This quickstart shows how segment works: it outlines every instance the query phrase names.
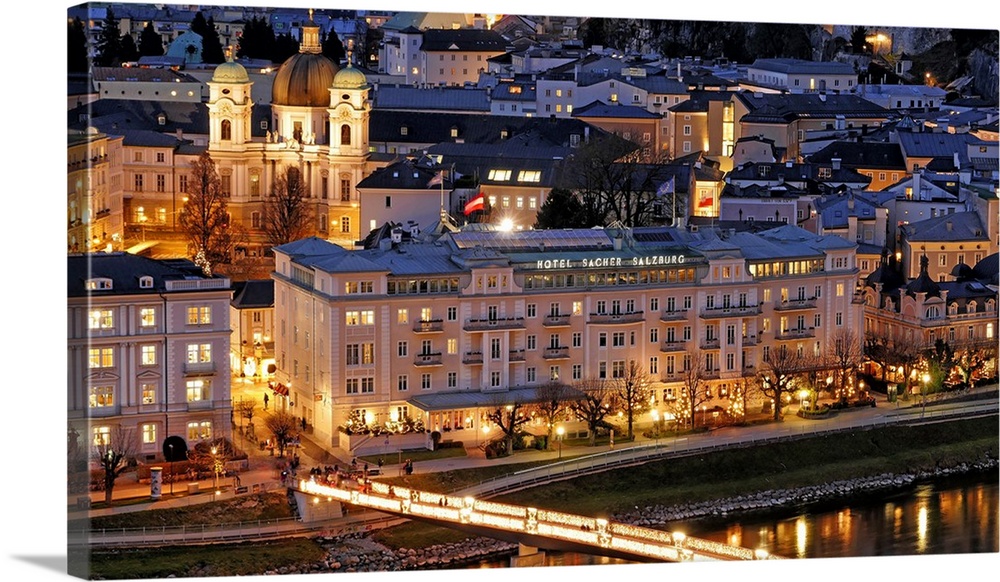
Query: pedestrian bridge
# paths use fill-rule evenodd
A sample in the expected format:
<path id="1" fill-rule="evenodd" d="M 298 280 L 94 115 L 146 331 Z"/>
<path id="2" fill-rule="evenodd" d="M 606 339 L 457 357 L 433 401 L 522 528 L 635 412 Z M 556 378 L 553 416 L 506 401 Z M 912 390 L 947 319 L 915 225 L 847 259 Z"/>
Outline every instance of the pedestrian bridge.
<path id="1" fill-rule="evenodd" d="M 299 481 L 296 488 L 303 493 L 314 497 L 312 503 L 336 501 L 435 524 L 536 548 L 593 554 L 644 562 L 719 561 L 773 559 L 778 558 L 762 550 L 754 550 L 691 537 L 678 532 L 673 533 L 586 516 L 417 490 L 369 480 L 363 487 L 342 487 L 304 479 Z"/>

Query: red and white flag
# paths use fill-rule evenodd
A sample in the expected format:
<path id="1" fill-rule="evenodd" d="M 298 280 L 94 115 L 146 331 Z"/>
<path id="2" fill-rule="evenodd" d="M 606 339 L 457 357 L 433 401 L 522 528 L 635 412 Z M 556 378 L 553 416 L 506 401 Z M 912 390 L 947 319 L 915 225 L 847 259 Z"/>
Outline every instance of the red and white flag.
<path id="1" fill-rule="evenodd" d="M 433 186 L 439 185 L 443 184 L 443 171 L 438 171 L 435 175 L 428 183 L 427 186 L 429 188 Z"/>
<path id="2" fill-rule="evenodd" d="M 473 212 L 477 210 L 484 210 L 485 199 L 483 194 L 484 193 L 480 192 L 466 204 L 464 208 L 464 214 L 467 216 Z"/>

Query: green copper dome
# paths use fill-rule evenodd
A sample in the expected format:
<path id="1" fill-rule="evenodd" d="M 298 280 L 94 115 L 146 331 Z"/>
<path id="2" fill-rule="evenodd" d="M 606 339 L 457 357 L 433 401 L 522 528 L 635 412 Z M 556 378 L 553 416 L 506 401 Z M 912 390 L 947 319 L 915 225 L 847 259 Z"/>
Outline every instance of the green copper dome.
<path id="1" fill-rule="evenodd" d="M 217 66 L 212 77 L 212 82 L 231 83 L 246 83 L 250 80 L 246 69 L 241 65 L 230 60 Z"/>
<path id="2" fill-rule="evenodd" d="M 364 74 L 359 70 L 354 68 L 348 63 L 347 67 L 339 71 L 334 77 L 333 82 L 333 86 L 337 88 L 350 89 L 357 89 L 367 86 L 367 80 Z"/>

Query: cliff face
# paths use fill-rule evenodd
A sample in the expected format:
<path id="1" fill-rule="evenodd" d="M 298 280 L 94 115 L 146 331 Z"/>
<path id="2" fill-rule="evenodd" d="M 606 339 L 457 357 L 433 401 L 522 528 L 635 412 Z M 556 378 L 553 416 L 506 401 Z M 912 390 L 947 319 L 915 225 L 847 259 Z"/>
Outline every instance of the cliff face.
<path id="1" fill-rule="evenodd" d="M 995 102 L 998 98 L 998 87 L 1000 87 L 1000 64 L 997 59 L 995 45 L 991 54 L 988 50 L 975 49 L 968 58 L 968 74 L 973 77 L 972 85 L 977 93 L 986 99 L 991 99 Z"/>
<path id="2" fill-rule="evenodd" d="M 869 35 L 882 34 L 888 39 L 883 44 L 873 47 L 881 54 L 889 53 L 898 54 L 904 52 L 912 55 L 927 50 L 936 44 L 950 39 L 950 29 L 940 28 L 929 28 L 878 26 L 864 26 Z M 837 25 L 832 27 L 832 36 L 849 39 L 855 26 Z"/>

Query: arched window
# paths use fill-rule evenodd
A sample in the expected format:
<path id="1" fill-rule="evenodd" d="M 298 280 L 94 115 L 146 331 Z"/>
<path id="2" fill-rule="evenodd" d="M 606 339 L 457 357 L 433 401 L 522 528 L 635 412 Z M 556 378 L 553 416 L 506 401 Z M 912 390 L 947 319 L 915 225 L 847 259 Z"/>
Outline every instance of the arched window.
<path id="1" fill-rule="evenodd" d="M 948 313 L 951 315 L 956 315 L 958 312 L 958 304 L 954 302 L 953 302 L 949 304 L 948 309 Z"/>
<path id="2" fill-rule="evenodd" d="M 341 127 L 341 145 L 351 145 L 351 127 L 347 124 L 343 124 Z"/>
<path id="3" fill-rule="evenodd" d="M 222 121 L 221 128 L 221 140 L 231 140 L 231 121 L 227 119 Z"/>
<path id="4" fill-rule="evenodd" d="M 966 313 L 975 313 L 977 309 L 977 302 L 973 300 L 967 302 L 966 307 Z"/>
<path id="5" fill-rule="evenodd" d="M 940 316 L 939 308 L 935 306 L 927 308 L 925 315 L 925 319 L 936 319 Z"/>

